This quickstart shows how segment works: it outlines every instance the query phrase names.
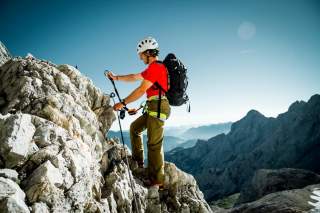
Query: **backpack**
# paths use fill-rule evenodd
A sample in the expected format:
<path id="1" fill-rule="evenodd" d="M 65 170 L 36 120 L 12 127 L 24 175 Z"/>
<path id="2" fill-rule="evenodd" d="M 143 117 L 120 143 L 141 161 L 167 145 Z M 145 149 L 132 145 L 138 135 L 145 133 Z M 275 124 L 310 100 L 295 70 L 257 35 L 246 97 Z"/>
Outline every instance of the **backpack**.
<path id="1" fill-rule="evenodd" d="M 160 100 L 161 94 L 161 90 L 165 91 L 166 95 L 170 105 L 173 106 L 180 106 L 188 102 L 189 98 L 186 92 L 188 84 L 187 70 L 180 60 L 176 58 L 176 57 L 173 53 L 169 53 L 165 58 L 163 62 L 159 61 L 157 62 L 164 64 L 167 69 L 168 73 L 168 91 L 166 91 L 156 82 L 155 84 L 159 89 L 159 97 L 160 101 L 158 103 L 158 118 L 160 115 L 160 110 L 161 98 Z M 190 103 L 189 101 L 188 112 L 190 112 Z"/>
<path id="2" fill-rule="evenodd" d="M 166 94 L 167 97 L 170 105 L 175 106 L 181 106 L 181 105 L 186 103 L 189 99 L 188 95 L 186 94 L 186 90 L 188 85 L 187 70 L 180 60 L 176 58 L 176 57 L 173 53 L 169 53 L 165 58 L 163 62 L 168 71 L 168 77 L 169 89 Z"/>

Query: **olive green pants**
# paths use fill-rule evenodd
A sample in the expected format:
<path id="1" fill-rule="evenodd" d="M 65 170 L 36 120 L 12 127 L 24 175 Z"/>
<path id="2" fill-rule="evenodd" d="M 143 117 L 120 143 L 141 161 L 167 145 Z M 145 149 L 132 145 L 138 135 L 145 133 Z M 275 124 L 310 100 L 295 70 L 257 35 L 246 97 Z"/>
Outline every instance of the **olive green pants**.
<path id="1" fill-rule="evenodd" d="M 147 140 L 148 154 L 148 167 L 147 169 L 149 178 L 151 181 L 162 182 L 164 181 L 164 154 L 163 150 L 164 132 L 164 122 L 156 117 L 150 115 L 146 112 L 131 123 L 130 130 L 130 135 L 132 150 L 132 155 L 134 159 L 138 161 L 143 162 L 144 158 L 143 145 L 143 141 L 142 132 L 147 129 Z M 168 118 L 170 114 L 170 106 L 167 99 L 161 99 L 161 113 L 165 114 Z M 147 101 L 147 111 L 152 111 L 157 112 L 157 108 L 158 100 L 153 100 L 151 101 Z"/>

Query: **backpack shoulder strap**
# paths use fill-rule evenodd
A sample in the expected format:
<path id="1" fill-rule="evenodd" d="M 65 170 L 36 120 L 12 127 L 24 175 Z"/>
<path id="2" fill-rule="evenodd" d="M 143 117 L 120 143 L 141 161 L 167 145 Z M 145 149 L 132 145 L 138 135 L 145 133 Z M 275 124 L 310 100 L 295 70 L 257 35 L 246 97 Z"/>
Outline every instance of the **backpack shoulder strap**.
<path id="1" fill-rule="evenodd" d="M 166 92 L 161 86 L 158 82 L 155 82 L 155 84 L 158 88 L 159 89 L 158 104 L 157 117 L 160 118 L 161 104 L 161 90 L 165 92 Z M 156 63 L 163 64 L 163 62 L 159 60 L 157 60 Z"/>
<path id="2" fill-rule="evenodd" d="M 156 81 L 156 82 L 153 84 L 164 92 L 166 93 L 167 91 L 162 88 L 160 84 Z M 163 64 L 164 64 L 163 61 L 159 60 L 156 60 L 156 63 Z M 167 79 L 168 77 L 168 71 L 167 73 Z M 168 79 L 167 84 L 169 80 L 170 79 Z M 159 92 L 160 94 L 160 91 Z"/>

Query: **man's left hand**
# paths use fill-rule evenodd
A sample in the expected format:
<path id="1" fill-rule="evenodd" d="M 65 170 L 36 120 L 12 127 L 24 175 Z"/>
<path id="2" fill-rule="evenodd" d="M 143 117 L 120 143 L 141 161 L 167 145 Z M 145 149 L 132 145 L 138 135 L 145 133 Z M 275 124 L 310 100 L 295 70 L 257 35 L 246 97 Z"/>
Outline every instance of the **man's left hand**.
<path id="1" fill-rule="evenodd" d="M 114 110 L 116 111 L 120 110 L 125 106 L 120 102 L 118 103 L 116 103 L 113 107 Z"/>

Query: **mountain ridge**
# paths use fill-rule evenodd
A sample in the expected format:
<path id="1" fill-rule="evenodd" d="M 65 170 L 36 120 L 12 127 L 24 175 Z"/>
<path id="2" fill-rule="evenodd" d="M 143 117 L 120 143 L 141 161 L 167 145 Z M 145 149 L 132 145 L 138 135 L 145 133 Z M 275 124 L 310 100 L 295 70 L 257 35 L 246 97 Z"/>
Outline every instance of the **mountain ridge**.
<path id="1" fill-rule="evenodd" d="M 179 167 L 192 174 L 194 174 L 207 200 L 214 200 L 233 193 L 239 192 L 245 181 L 252 176 L 254 171 L 260 168 L 273 169 L 284 167 L 300 168 L 310 170 L 319 173 L 320 169 L 316 164 L 320 159 L 316 153 L 320 150 L 319 146 L 320 134 L 320 95 L 316 94 L 309 98 L 308 102 L 300 101 L 291 104 L 287 112 L 280 114 L 275 118 L 271 117 L 267 118 L 256 110 L 250 110 L 245 117 L 233 123 L 229 134 L 220 134 L 206 141 L 199 140 L 194 147 L 186 149 L 181 149 L 172 153 L 166 153 L 166 158 L 170 161 L 176 163 Z"/>

